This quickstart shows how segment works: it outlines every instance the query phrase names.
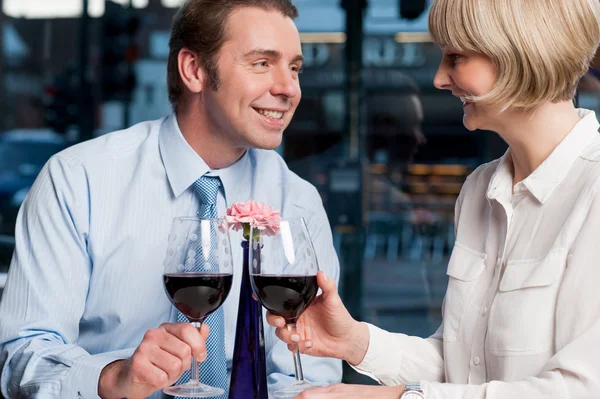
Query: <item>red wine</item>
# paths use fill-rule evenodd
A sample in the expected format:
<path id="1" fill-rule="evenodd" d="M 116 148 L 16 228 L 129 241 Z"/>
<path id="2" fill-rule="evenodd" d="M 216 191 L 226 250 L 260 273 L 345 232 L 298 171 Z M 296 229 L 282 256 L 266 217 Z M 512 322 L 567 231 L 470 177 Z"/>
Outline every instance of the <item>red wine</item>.
<path id="1" fill-rule="evenodd" d="M 205 318 L 221 306 L 227 297 L 230 291 L 232 283 L 232 274 L 179 273 L 178 273 L 166 274 L 163 276 L 165 288 L 170 300 L 176 308 L 192 322 L 199 321 L 204 321 Z"/>
<path id="2" fill-rule="evenodd" d="M 284 275 L 280 276 L 270 275 L 253 275 L 252 279 L 256 294 L 259 300 L 264 307 L 273 313 L 283 317 L 287 323 L 295 323 L 298 318 L 302 313 L 310 304 L 316 296 L 318 289 L 316 276 L 292 275 Z"/>

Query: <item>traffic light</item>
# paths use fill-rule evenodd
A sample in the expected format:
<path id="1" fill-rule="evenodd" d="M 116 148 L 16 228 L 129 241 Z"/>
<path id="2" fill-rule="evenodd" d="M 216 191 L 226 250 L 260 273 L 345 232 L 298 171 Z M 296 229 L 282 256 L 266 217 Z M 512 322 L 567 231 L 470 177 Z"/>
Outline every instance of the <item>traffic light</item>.
<path id="1" fill-rule="evenodd" d="M 51 82 L 45 86 L 43 99 L 45 124 L 58 133 L 65 134 L 70 127 L 77 126 L 80 110 L 78 94 L 79 90 L 76 73 L 75 69 L 69 68 L 60 74 Z"/>
<path id="2" fill-rule="evenodd" d="M 416 19 L 426 10 L 427 6 L 427 0 L 398 0 L 399 2 L 400 17 L 404 19 L 412 20 Z"/>
<path id="3" fill-rule="evenodd" d="M 135 36 L 139 27 L 139 19 L 132 8 L 126 8 L 111 1 L 105 1 L 105 11 L 102 21 L 102 70 L 101 74 L 102 96 L 102 101 L 119 100 L 124 101 L 128 100 L 136 84 L 136 80 L 132 65 L 138 57 Z"/>

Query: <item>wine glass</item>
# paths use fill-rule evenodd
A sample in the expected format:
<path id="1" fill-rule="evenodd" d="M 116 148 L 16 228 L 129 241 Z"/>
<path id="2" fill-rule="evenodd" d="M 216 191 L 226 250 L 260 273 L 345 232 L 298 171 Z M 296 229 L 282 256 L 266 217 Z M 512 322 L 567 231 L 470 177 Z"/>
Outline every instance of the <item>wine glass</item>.
<path id="1" fill-rule="evenodd" d="M 288 330 L 295 332 L 297 320 L 304 311 L 316 297 L 318 289 L 317 281 L 318 263 L 309 233 L 303 218 L 295 218 L 281 219 L 279 229 L 275 233 L 252 228 L 250 232 L 252 239 L 249 251 L 250 278 L 253 291 L 262 306 L 271 312 L 285 319 Z M 316 387 L 304 379 L 300 355 L 297 345 L 293 346 L 293 354 L 296 382 L 289 387 L 273 392 L 274 397 L 286 398 L 295 396 L 305 390 Z"/>
<path id="2" fill-rule="evenodd" d="M 163 278 L 165 290 L 170 301 L 180 313 L 184 315 L 193 326 L 199 329 L 206 318 L 223 304 L 230 291 L 233 278 L 233 266 L 228 227 L 225 219 L 207 219 L 191 217 L 174 218 L 169 238 L 169 243 L 165 260 Z M 193 398 L 215 397 L 224 394 L 223 389 L 202 384 L 199 380 L 199 368 L 196 360 L 192 359 L 189 383 L 165 388 L 164 393 L 175 396 Z"/>

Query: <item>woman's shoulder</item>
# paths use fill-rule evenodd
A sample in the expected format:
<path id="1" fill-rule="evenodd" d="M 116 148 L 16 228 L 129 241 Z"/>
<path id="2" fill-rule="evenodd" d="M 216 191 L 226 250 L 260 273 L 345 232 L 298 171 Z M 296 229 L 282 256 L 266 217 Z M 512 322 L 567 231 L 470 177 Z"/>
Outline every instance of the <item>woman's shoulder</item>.
<path id="1" fill-rule="evenodd" d="M 479 166 L 471 173 L 467 177 L 463 186 L 462 191 L 487 191 L 490 182 L 494 174 L 497 170 L 503 158 L 499 158 L 492 161 L 483 164 Z"/>

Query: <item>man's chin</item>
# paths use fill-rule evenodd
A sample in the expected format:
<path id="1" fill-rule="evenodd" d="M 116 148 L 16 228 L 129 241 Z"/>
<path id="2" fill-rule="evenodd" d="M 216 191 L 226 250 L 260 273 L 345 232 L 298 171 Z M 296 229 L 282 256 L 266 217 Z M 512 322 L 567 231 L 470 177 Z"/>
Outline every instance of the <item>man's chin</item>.
<path id="1" fill-rule="evenodd" d="M 259 140 L 259 141 L 252 143 L 252 148 L 260 149 L 265 150 L 274 150 L 280 146 L 282 142 L 282 136 L 279 136 L 278 140 L 274 138 L 272 139 Z"/>

